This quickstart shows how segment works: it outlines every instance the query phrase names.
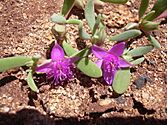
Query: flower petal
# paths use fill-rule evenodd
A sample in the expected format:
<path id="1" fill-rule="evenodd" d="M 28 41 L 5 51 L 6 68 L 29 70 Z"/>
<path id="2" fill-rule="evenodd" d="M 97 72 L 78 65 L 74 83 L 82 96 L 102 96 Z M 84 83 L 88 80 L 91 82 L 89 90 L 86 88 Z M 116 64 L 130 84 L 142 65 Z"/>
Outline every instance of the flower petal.
<path id="1" fill-rule="evenodd" d="M 104 79 L 108 85 L 111 85 L 113 81 L 116 71 L 116 69 L 113 69 L 111 65 L 107 64 L 108 65 L 104 65 L 103 68 L 103 75 Z"/>
<path id="2" fill-rule="evenodd" d="M 51 62 L 47 63 L 46 63 L 36 68 L 36 72 L 44 73 L 48 74 L 52 69 L 50 68 L 52 67 L 51 64 L 52 66 Z"/>
<path id="3" fill-rule="evenodd" d="M 166 18 L 167 18 L 167 10 L 166 10 L 161 14 L 155 19 Z"/>
<path id="4" fill-rule="evenodd" d="M 121 56 L 123 53 L 125 46 L 125 42 L 120 42 L 122 43 L 119 43 L 113 46 L 109 51 L 109 53 L 110 53 L 116 56 Z"/>
<path id="5" fill-rule="evenodd" d="M 101 68 L 103 61 L 104 60 L 98 60 L 96 63 L 99 68 Z"/>
<path id="6" fill-rule="evenodd" d="M 92 52 L 97 58 L 101 59 L 108 54 L 108 52 L 102 48 L 99 47 L 95 45 L 94 44 L 91 48 Z"/>
<path id="7" fill-rule="evenodd" d="M 123 59 L 119 58 L 118 57 L 118 61 L 119 67 L 123 67 L 122 68 L 133 66 L 132 65 Z"/>
<path id="8" fill-rule="evenodd" d="M 59 59 L 64 58 L 65 55 L 63 50 L 61 46 L 57 43 L 55 43 L 54 47 L 52 49 L 51 54 L 51 58 L 52 60 L 56 60 Z"/>

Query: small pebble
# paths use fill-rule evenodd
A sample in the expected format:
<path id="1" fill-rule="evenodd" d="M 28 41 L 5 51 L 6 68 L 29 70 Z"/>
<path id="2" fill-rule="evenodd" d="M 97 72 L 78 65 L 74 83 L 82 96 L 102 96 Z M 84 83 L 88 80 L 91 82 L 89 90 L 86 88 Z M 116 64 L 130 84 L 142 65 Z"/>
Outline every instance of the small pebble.
<path id="1" fill-rule="evenodd" d="M 77 97 L 74 95 L 72 95 L 71 98 L 73 100 Z"/>
<path id="2" fill-rule="evenodd" d="M 120 96 L 114 100 L 118 101 L 117 102 L 122 104 L 125 103 L 126 99 L 124 97 Z"/>
<path id="3" fill-rule="evenodd" d="M 149 77 L 146 75 L 143 75 L 139 76 L 139 77 L 136 81 L 135 79 L 135 84 L 137 88 L 138 89 L 142 89 L 140 88 L 144 87 L 147 82 L 147 81 L 151 81 Z"/>
<path id="4" fill-rule="evenodd" d="M 148 93 L 144 92 L 142 92 L 142 98 L 148 100 L 150 96 Z"/>
<path id="5" fill-rule="evenodd" d="M 106 106 L 110 104 L 111 103 L 111 99 L 107 98 L 108 99 L 101 100 L 99 101 L 99 105 L 102 106 Z"/>
<path id="6" fill-rule="evenodd" d="M 10 108 L 6 106 L 4 107 L 3 108 L 4 113 L 5 112 L 9 112 L 10 110 Z"/>

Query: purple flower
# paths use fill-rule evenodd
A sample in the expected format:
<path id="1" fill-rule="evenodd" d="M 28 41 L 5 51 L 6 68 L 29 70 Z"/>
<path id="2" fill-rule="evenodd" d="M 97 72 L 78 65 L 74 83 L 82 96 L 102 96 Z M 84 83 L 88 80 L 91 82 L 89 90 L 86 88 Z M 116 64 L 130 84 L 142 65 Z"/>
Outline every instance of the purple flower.
<path id="1" fill-rule="evenodd" d="M 121 68 L 132 66 L 130 64 L 121 58 L 120 57 L 123 53 L 125 45 L 125 43 L 123 42 L 120 43 L 115 45 L 108 51 L 105 50 L 97 46 L 96 45 L 92 46 L 92 52 L 99 60 L 96 62 L 99 67 L 102 68 L 104 80 L 106 81 L 108 85 L 111 85 L 112 83 L 117 70 Z"/>
<path id="2" fill-rule="evenodd" d="M 161 14 L 155 19 L 166 18 L 167 18 L 167 10 L 166 10 Z"/>
<path id="3" fill-rule="evenodd" d="M 46 73 L 48 77 L 49 78 L 53 78 L 53 81 L 55 85 L 61 84 L 65 81 L 71 79 L 73 76 L 73 63 L 77 60 L 74 58 L 66 58 L 63 50 L 60 45 L 59 46 L 56 42 L 51 52 L 51 60 L 49 62 L 42 65 L 36 68 L 36 71 L 42 73 Z"/>

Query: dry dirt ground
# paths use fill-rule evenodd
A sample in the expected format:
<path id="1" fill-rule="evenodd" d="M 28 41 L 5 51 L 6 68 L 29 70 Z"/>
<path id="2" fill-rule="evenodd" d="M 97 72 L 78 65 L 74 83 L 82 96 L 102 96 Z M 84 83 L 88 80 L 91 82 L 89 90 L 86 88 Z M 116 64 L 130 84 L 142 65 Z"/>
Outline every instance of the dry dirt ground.
<path id="1" fill-rule="evenodd" d="M 145 61 L 141 64 L 132 68 L 131 71 L 132 75 L 131 84 L 127 92 L 119 96 L 114 95 L 111 87 L 105 85 L 103 79 L 93 79 L 88 77 L 77 71 L 77 76 L 66 85 L 62 86 L 51 87 L 50 83 L 46 80 L 45 75 L 37 75 L 35 79 L 40 91 L 39 95 L 30 91 L 24 79 L 26 74 L 25 67 L 14 69 L 1 73 L 0 74 L 0 125 L 71 125 L 69 124 L 78 125 L 138 125 L 142 124 L 147 125 L 163 125 L 167 124 L 167 61 L 167 21 L 163 19 L 159 30 L 152 33 L 160 42 L 162 46 L 162 50 L 155 49 L 150 53 L 145 56 Z M 52 14 L 60 11 L 62 4 L 62 0 L 40 0 L 36 1 L 32 0 L 0 0 L 0 58 L 18 55 L 22 55 L 31 56 L 37 53 L 41 54 L 43 58 L 49 57 L 47 51 L 54 39 L 51 32 L 51 28 L 53 25 L 49 19 Z M 107 33 L 113 35 L 122 31 L 121 28 L 130 22 L 136 22 L 138 18 L 137 15 L 137 11 L 139 7 L 139 0 L 130 0 L 127 4 L 121 5 L 105 4 L 100 11 L 106 15 L 105 23 L 107 27 Z M 77 47 L 76 43 L 77 27 L 71 25 L 68 29 L 68 37 L 71 41 L 71 44 Z M 147 38 L 143 37 L 134 39 L 131 45 L 132 48 L 148 44 Z M 74 7 L 70 18 L 82 18 L 83 12 Z M 111 43 L 104 42 L 106 43 L 102 47 L 111 47 Z M 155 0 L 151 0 L 151 4 L 155 2 Z"/>

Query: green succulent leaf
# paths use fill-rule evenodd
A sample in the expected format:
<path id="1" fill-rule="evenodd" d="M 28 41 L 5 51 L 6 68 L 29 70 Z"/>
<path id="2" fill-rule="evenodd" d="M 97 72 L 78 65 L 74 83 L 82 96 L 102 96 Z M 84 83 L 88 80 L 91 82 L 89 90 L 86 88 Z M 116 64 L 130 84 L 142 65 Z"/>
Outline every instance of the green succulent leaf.
<path id="1" fill-rule="evenodd" d="M 76 64 L 78 69 L 86 75 L 92 77 L 97 78 L 102 76 L 102 72 L 100 68 L 93 62 L 86 57 L 81 59 L 76 63 L 78 64 Z"/>
<path id="2" fill-rule="evenodd" d="M 54 29 L 57 33 L 62 34 L 60 33 L 65 33 L 65 25 L 61 25 L 57 24 L 53 27 L 53 31 Z"/>
<path id="3" fill-rule="evenodd" d="M 88 48 L 84 48 L 86 49 L 83 49 L 74 53 L 72 56 L 73 57 L 81 57 L 82 58 L 88 56 L 88 55 L 90 51 L 90 49 Z"/>
<path id="4" fill-rule="evenodd" d="M 61 13 L 63 16 L 67 16 L 73 7 L 75 3 L 75 0 L 64 0 L 63 6 L 61 12 Z"/>
<path id="5" fill-rule="evenodd" d="M 79 24 L 79 35 L 81 39 L 83 39 L 87 40 L 91 38 L 89 34 L 85 31 L 82 24 Z"/>
<path id="6" fill-rule="evenodd" d="M 107 36 L 105 28 L 107 28 L 103 25 L 101 25 L 98 32 L 97 31 L 97 36 L 98 34 L 99 38 L 98 42 L 104 42 L 104 41 Z"/>
<path id="7" fill-rule="evenodd" d="M 127 90 L 130 83 L 131 74 L 130 73 L 130 69 L 121 69 L 123 70 L 119 70 L 117 71 L 115 76 L 113 82 L 112 86 L 114 91 L 118 94 L 122 94 Z"/>
<path id="8" fill-rule="evenodd" d="M 32 65 L 33 63 L 33 61 L 31 57 L 19 56 L 15 56 L 17 57 L 13 57 L 1 58 L 0 61 L 0 72 L 1 72 L 5 71 L 9 69 L 18 67 L 23 66 L 30 64 Z"/>
<path id="9" fill-rule="evenodd" d="M 84 8 L 84 4 L 83 0 L 75 0 L 75 6 L 78 8 L 83 10 Z"/>
<path id="10" fill-rule="evenodd" d="M 141 35 L 143 33 L 139 30 L 133 29 L 131 30 L 129 30 L 124 32 L 111 37 L 110 40 L 113 41 L 122 41 L 127 40 L 133 38 L 134 38 Z"/>
<path id="11" fill-rule="evenodd" d="M 137 65 L 143 62 L 145 59 L 144 57 L 141 57 L 135 60 L 130 62 L 132 64 Z"/>
<path id="12" fill-rule="evenodd" d="M 148 21 L 149 18 L 153 15 L 154 15 L 155 11 L 153 10 L 154 11 L 150 11 L 147 15 L 143 17 L 142 22 L 144 21 Z"/>
<path id="13" fill-rule="evenodd" d="M 153 15 L 147 20 L 151 21 L 158 17 L 158 16 L 164 12 L 167 8 L 167 0 L 157 0 L 152 9 L 153 10 L 155 11 L 154 15 Z"/>
<path id="14" fill-rule="evenodd" d="M 148 38 L 148 39 L 155 48 L 161 49 L 161 45 L 160 44 L 153 36 L 149 35 Z"/>
<path id="15" fill-rule="evenodd" d="M 70 19 L 65 22 L 68 24 L 77 24 L 78 25 L 82 23 L 83 22 L 77 19 Z"/>
<path id="16" fill-rule="evenodd" d="M 100 44 L 99 37 L 97 34 L 94 34 L 94 35 L 91 39 L 92 44 L 96 44 L 94 43 L 98 44 L 98 41 Z"/>
<path id="17" fill-rule="evenodd" d="M 129 52 L 130 48 L 125 48 L 123 54 L 123 56 Z"/>
<path id="18" fill-rule="evenodd" d="M 97 78 L 102 76 L 102 72 L 100 68 L 93 62 L 86 57 L 84 56 L 87 56 L 89 52 L 89 49 L 87 48 L 82 50 L 78 52 L 65 41 L 64 40 L 62 45 L 65 52 L 68 56 L 76 56 L 77 54 L 81 57 L 85 57 L 81 59 L 76 63 L 78 69 L 84 73 L 85 75 L 89 75 L 88 76 Z"/>
<path id="19" fill-rule="evenodd" d="M 146 46 L 142 47 L 139 47 L 131 50 L 126 54 L 131 56 L 134 57 L 141 56 L 146 54 L 152 50 L 153 48 L 153 46 Z"/>
<path id="20" fill-rule="evenodd" d="M 140 28 L 145 31 L 150 31 L 158 29 L 158 27 L 160 23 L 159 22 L 145 21 L 144 22 L 143 21 L 141 25 L 140 23 Z"/>
<path id="21" fill-rule="evenodd" d="M 128 30 L 132 29 L 136 29 L 140 26 L 139 25 L 138 23 L 129 23 L 122 29 Z"/>
<path id="22" fill-rule="evenodd" d="M 149 0 L 141 0 L 139 11 L 139 19 L 144 15 L 147 9 L 149 4 Z"/>
<path id="23" fill-rule="evenodd" d="M 55 23 L 64 24 L 66 23 L 66 21 L 65 17 L 59 14 L 54 13 L 51 17 L 51 21 Z"/>
<path id="24" fill-rule="evenodd" d="M 96 19 L 95 24 L 93 28 L 92 35 L 94 35 L 99 27 L 99 26 L 101 22 L 101 18 L 102 18 L 100 14 L 99 14 Z"/>
<path id="25" fill-rule="evenodd" d="M 36 63 L 41 57 L 41 55 L 39 54 L 35 54 L 32 58 L 32 60 Z"/>
<path id="26" fill-rule="evenodd" d="M 125 60 L 129 62 L 135 60 L 131 57 L 133 56 L 127 55 L 122 55 L 122 56 Z"/>
<path id="27" fill-rule="evenodd" d="M 123 4 L 127 2 L 129 0 L 102 0 L 100 1 L 106 2 L 118 4 Z"/>
<path id="28" fill-rule="evenodd" d="M 67 56 L 71 56 L 77 52 L 78 51 L 71 46 L 71 45 L 66 42 L 66 40 L 64 40 L 62 44 L 62 46 Z"/>
<path id="29" fill-rule="evenodd" d="M 39 91 L 33 79 L 33 74 L 31 69 L 28 73 L 27 80 L 28 85 L 31 89 L 31 90 L 35 92 L 39 92 Z"/>
<path id="30" fill-rule="evenodd" d="M 86 3 L 84 14 L 85 12 L 85 17 L 91 30 L 93 31 L 93 28 L 95 24 L 95 17 L 94 6 L 94 2 L 93 1 L 95 0 L 88 0 L 87 5 Z"/>

